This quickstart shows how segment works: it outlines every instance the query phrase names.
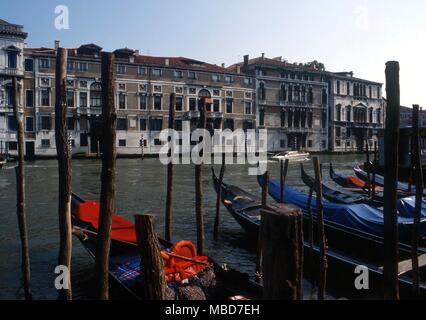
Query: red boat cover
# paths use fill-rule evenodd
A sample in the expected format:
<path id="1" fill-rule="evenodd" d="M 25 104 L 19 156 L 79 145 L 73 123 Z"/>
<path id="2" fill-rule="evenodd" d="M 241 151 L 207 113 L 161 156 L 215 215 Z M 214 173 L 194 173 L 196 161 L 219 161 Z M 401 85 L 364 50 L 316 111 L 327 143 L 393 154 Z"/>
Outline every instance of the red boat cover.
<path id="1" fill-rule="evenodd" d="M 202 263 L 208 263 L 208 258 L 205 256 L 197 256 L 195 247 L 193 243 L 189 241 L 184 240 L 175 244 L 172 249 L 171 253 L 178 256 L 171 256 L 166 251 L 162 251 L 162 255 L 165 265 L 165 273 L 167 282 L 171 282 L 173 281 L 180 282 L 184 279 L 191 278 L 200 272 L 205 269 L 206 265 Z M 129 221 L 115 214 L 112 214 L 112 226 L 111 239 L 113 240 L 133 243 L 137 244 L 135 228 L 135 225 Z M 75 214 L 78 219 L 91 225 L 94 229 L 98 230 L 99 215 L 100 209 L 100 204 L 95 201 L 88 201 L 78 205 Z M 181 259 L 178 257 L 179 256 L 191 259 L 192 261 Z"/>
<path id="2" fill-rule="evenodd" d="M 134 224 L 127 220 L 115 214 L 112 214 L 112 227 L 111 238 L 114 240 L 128 242 L 137 244 L 135 228 Z M 78 205 L 76 211 L 76 217 L 82 221 L 91 224 L 94 229 L 98 230 L 99 217 L 100 205 L 97 201 L 88 201 Z"/>
<path id="3" fill-rule="evenodd" d="M 352 176 L 348 176 L 347 179 L 347 181 L 351 184 L 355 185 L 356 187 L 363 188 L 367 189 L 368 187 L 367 183 L 357 178 Z M 383 188 L 379 186 L 376 185 L 375 188 L 375 192 L 383 192 Z"/>

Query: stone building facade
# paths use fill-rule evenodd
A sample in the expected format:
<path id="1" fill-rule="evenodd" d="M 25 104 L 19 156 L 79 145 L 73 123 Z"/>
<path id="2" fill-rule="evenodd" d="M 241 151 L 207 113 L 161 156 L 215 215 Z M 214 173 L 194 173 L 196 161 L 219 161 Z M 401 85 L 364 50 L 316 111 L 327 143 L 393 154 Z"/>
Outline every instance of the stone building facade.
<path id="1" fill-rule="evenodd" d="M 385 111 L 382 95 L 382 84 L 357 78 L 351 73 L 334 73 L 325 71 L 323 65 L 317 62 L 303 64 L 289 63 L 280 57 L 271 59 L 263 56 L 251 59 L 246 55 L 243 61 L 228 67 L 216 65 L 183 57 L 156 57 L 139 54 L 137 50 L 122 48 L 114 51 L 116 59 L 117 150 L 120 155 L 157 154 L 161 147 L 159 132 L 168 126 L 169 101 L 171 92 L 176 93 L 176 126 L 179 131 L 184 120 L 189 120 L 193 129 L 199 116 L 198 102 L 204 97 L 209 98 L 208 113 L 208 129 L 268 129 L 268 151 L 273 152 L 292 150 L 347 152 L 363 150 L 366 137 L 372 147 L 377 140 L 377 130 L 383 127 Z M 25 149 L 27 156 L 55 156 L 54 117 L 55 85 L 55 58 L 58 42 L 51 48 L 26 48 L 24 42 L 27 37 L 22 26 L 0 20 L 0 153 L 17 153 L 16 132 L 16 122 L 13 115 L 11 93 L 11 78 L 16 75 L 19 79 L 19 101 L 25 127 Z M 67 122 L 73 154 L 89 155 L 98 153 L 100 149 L 101 83 L 101 57 L 102 48 L 94 44 L 88 44 L 68 50 L 68 66 L 67 95 L 68 111 Z"/>
<path id="2" fill-rule="evenodd" d="M 12 76 L 22 78 L 24 74 L 24 44 L 27 34 L 23 30 L 23 26 L 12 24 L 0 19 L 0 154 L 6 153 L 9 146 L 8 141 L 12 141 L 11 144 L 14 149 L 16 146 L 16 123 L 11 105 L 12 105 Z M 23 115 L 22 101 L 23 95 L 22 84 L 20 83 L 18 88 L 20 95 L 19 100 L 20 106 L 19 111 Z"/>
<path id="3" fill-rule="evenodd" d="M 209 129 L 246 129 L 255 127 L 255 92 L 254 81 L 250 76 L 231 71 L 223 67 L 183 57 L 156 57 L 141 55 L 135 50 L 125 48 L 114 51 L 116 58 L 116 87 L 117 131 L 117 153 L 123 155 L 140 155 L 143 147 L 144 154 L 158 154 L 162 144 L 159 138 L 160 131 L 168 127 L 170 93 L 176 93 L 176 128 L 181 131 L 182 121 L 187 120 L 195 124 L 199 115 L 198 103 L 203 96 L 209 98 L 207 119 Z M 67 99 L 68 109 L 67 122 L 70 142 L 73 154 L 98 154 L 100 142 L 101 86 L 101 62 L 100 57 L 102 48 L 94 44 L 87 44 L 75 49 L 68 49 L 68 58 Z M 56 43 L 54 48 L 20 48 L 22 76 L 22 106 L 25 111 L 26 143 L 26 156 L 56 156 L 54 122 L 55 84 L 55 59 L 56 47 L 60 44 Z M 9 135 L 5 142 L 9 153 L 16 153 L 16 129 L 10 119 L 4 126 Z M 11 110 L 11 101 L 5 101 L 5 107 Z"/>
<path id="4" fill-rule="evenodd" d="M 384 127 L 385 109 L 385 105 L 382 96 L 382 84 L 366 80 L 355 78 L 351 72 L 334 73 L 326 72 L 326 78 L 329 89 L 329 122 L 330 126 L 329 137 L 329 147 L 331 151 L 340 152 L 357 152 L 365 150 L 366 140 L 373 149 L 378 140 L 378 131 Z"/>
<path id="5" fill-rule="evenodd" d="M 288 150 L 327 151 L 328 143 L 327 121 L 328 115 L 327 105 L 328 101 L 328 86 L 321 71 L 313 66 L 294 64 L 286 62 L 280 57 L 272 59 L 264 57 L 263 53 L 261 57 L 250 59 L 246 55 L 243 62 L 230 67 L 231 71 L 239 68 L 245 73 L 254 77 L 256 81 L 257 98 L 256 103 L 257 128 L 266 128 L 268 132 L 268 151 L 274 152 Z"/>

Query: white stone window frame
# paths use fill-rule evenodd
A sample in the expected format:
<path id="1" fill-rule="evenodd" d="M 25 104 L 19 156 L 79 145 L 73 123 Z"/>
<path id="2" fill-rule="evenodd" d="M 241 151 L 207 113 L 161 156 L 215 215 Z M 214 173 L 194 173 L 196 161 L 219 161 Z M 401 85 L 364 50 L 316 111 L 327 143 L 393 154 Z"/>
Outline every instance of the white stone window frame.
<path id="1" fill-rule="evenodd" d="M 188 79 L 191 80 L 197 80 L 198 78 L 198 73 L 195 71 L 190 71 L 192 70 L 188 71 L 187 76 Z M 195 77 L 190 77 L 190 73 L 191 75 L 193 72 L 194 76 Z"/>
<path id="2" fill-rule="evenodd" d="M 35 93 L 34 89 L 25 89 L 25 98 L 24 96 L 25 102 L 25 107 L 28 108 L 34 108 L 35 106 Z M 28 106 L 27 103 L 27 93 L 28 91 L 32 91 L 33 93 L 32 106 Z"/>
<path id="3" fill-rule="evenodd" d="M 39 79 L 39 83 L 40 87 L 47 88 L 49 88 L 51 85 L 51 79 L 48 77 L 40 77 Z M 47 80 L 48 83 L 47 84 L 42 82 L 45 80 Z"/>
<path id="4" fill-rule="evenodd" d="M 158 67 L 154 68 L 152 68 L 151 75 L 151 76 L 156 77 L 162 77 L 163 75 L 163 69 Z M 154 72 L 155 71 L 157 70 L 159 71 L 159 75 L 155 75 Z"/>
<path id="5" fill-rule="evenodd" d="M 191 95 L 196 96 L 197 94 L 197 88 L 193 87 L 189 87 L 188 90 L 188 95 Z M 194 90 L 193 94 L 192 92 L 191 94 L 191 90 Z"/>
<path id="6" fill-rule="evenodd" d="M 142 93 L 147 93 L 148 89 L 148 84 L 146 83 L 140 83 L 138 86 L 138 91 L 139 93 L 144 92 Z"/>
<path id="7" fill-rule="evenodd" d="M 225 75 L 224 80 L 225 83 L 234 83 L 235 81 L 235 79 L 233 75 Z M 229 81 L 227 80 L 228 78 L 229 80 Z"/>
<path id="8" fill-rule="evenodd" d="M 25 128 L 24 126 L 25 132 L 35 132 L 35 117 L 33 116 L 25 116 Z M 33 120 L 33 130 L 31 131 L 27 131 L 27 120 L 28 118 L 32 118 Z"/>
<path id="9" fill-rule="evenodd" d="M 88 70 L 88 62 L 84 61 L 78 61 L 77 64 L 78 68 L 77 66 L 77 71 L 80 72 L 87 72 Z M 84 68 L 82 67 L 85 66 Z"/>
<path id="10" fill-rule="evenodd" d="M 138 94 L 138 110 L 144 110 L 142 111 L 148 110 L 148 95 L 146 91 L 139 91 Z M 144 96 L 145 98 L 145 109 L 141 109 L 141 97 Z"/>
<path id="11" fill-rule="evenodd" d="M 46 86 L 47 87 L 41 87 L 39 90 L 39 95 L 38 93 L 39 99 L 39 106 L 42 107 L 48 107 L 52 106 L 52 99 L 51 88 Z M 49 102 L 47 106 L 42 103 L 43 100 L 42 93 L 43 90 L 47 90 L 49 94 Z"/>
<path id="12" fill-rule="evenodd" d="M 127 86 L 128 85 L 124 82 L 120 82 L 117 84 L 117 88 L 119 92 L 126 92 Z M 120 88 L 120 86 L 124 86 L 124 88 Z"/>
<path id="13" fill-rule="evenodd" d="M 183 95 L 184 91 L 184 88 L 181 86 L 175 86 L 175 88 L 174 92 L 178 95 Z"/>
<path id="14" fill-rule="evenodd" d="M 197 99 L 196 95 L 189 95 L 191 96 L 187 96 L 186 101 L 186 111 L 197 111 Z M 195 110 L 190 110 L 190 101 L 191 99 L 195 99 L 196 103 Z M 185 107 L 184 108 L 185 110 Z"/>
<path id="15" fill-rule="evenodd" d="M 68 90 L 68 89 L 67 87 L 66 94 L 67 96 L 70 91 L 73 95 L 73 106 L 68 106 L 68 98 L 66 95 L 67 104 L 67 108 L 74 108 L 78 107 L 76 105 L 76 99 L 77 93 L 76 95 L 77 91 L 73 89 L 75 88 L 74 87 L 68 87 L 72 89 L 73 90 Z"/>
<path id="16" fill-rule="evenodd" d="M 38 64 L 39 69 L 49 69 L 51 64 L 50 60 L 51 59 L 47 58 L 44 57 L 39 59 Z M 47 61 L 47 62 L 46 66 L 43 66 L 43 61 Z"/>
<path id="17" fill-rule="evenodd" d="M 116 102 L 117 110 L 127 110 L 128 108 L 128 95 L 126 91 L 118 91 L 116 95 Z M 120 95 L 124 95 L 125 99 L 125 106 L 124 108 L 120 108 L 119 101 L 120 103 Z"/>
<path id="18" fill-rule="evenodd" d="M 146 66 L 138 65 L 138 76 L 146 76 L 147 74 L 147 68 Z M 142 73 L 141 70 L 144 70 Z"/>
<path id="19" fill-rule="evenodd" d="M 184 71 L 182 70 L 176 69 L 173 71 L 173 75 L 174 79 L 183 79 L 184 77 Z M 177 73 L 180 73 L 180 76 L 177 76 Z"/>
<path id="20" fill-rule="evenodd" d="M 160 95 L 163 91 L 162 85 L 157 84 L 153 84 L 152 90 L 153 88 L 153 93 L 155 94 L 159 93 Z M 159 90 L 156 90 L 156 87 L 159 87 Z"/>
<path id="21" fill-rule="evenodd" d="M 78 88 L 84 89 L 88 89 L 89 85 L 88 87 L 88 81 L 86 80 L 78 80 Z M 82 84 L 82 82 L 85 82 L 86 84 L 84 87 Z"/>
<path id="22" fill-rule="evenodd" d="M 124 64 L 117 64 L 117 68 L 116 69 L 117 75 L 122 75 L 127 73 L 127 66 Z M 120 68 L 124 68 L 124 72 L 120 72 Z"/>
<path id="23" fill-rule="evenodd" d="M 212 74 L 211 78 L 212 80 L 212 82 L 221 82 L 221 75 L 219 74 Z"/>
<path id="24" fill-rule="evenodd" d="M 149 122 L 148 124 L 149 118 L 146 116 L 138 116 L 137 119 L 138 119 L 137 128 L 139 132 L 146 132 L 150 131 L 148 129 Z M 141 130 L 141 127 L 140 122 L 143 118 L 146 121 L 145 126 L 145 130 Z M 145 140 L 145 137 L 144 138 Z"/>
<path id="25" fill-rule="evenodd" d="M 234 97 L 234 93 L 233 90 L 226 90 L 225 94 L 225 98 L 232 98 Z"/>
<path id="26" fill-rule="evenodd" d="M 249 115 L 253 115 L 253 102 L 250 100 L 244 100 L 244 114 Z M 246 110 L 246 104 L 250 104 L 250 113 L 247 113 Z"/>
<path id="27" fill-rule="evenodd" d="M 152 96 L 152 110 L 155 111 L 163 111 L 164 98 L 162 93 L 153 93 Z M 160 109 L 155 109 L 155 97 L 159 97 L 157 96 L 161 97 L 161 100 Z"/>
<path id="28" fill-rule="evenodd" d="M 78 96 L 78 105 L 79 109 L 80 107 L 84 108 L 88 108 L 90 104 L 90 91 L 88 90 L 79 90 L 78 92 L 77 90 Z M 82 93 L 86 93 L 86 106 L 81 106 L 80 103 L 81 99 L 80 101 L 80 96 Z"/>
<path id="29" fill-rule="evenodd" d="M 216 97 L 220 97 L 221 95 L 221 90 L 219 89 L 213 89 L 212 94 L 212 96 Z M 215 93 L 217 90 L 218 94 Z"/>
<path id="30" fill-rule="evenodd" d="M 184 112 L 185 110 L 185 98 L 183 94 L 184 93 L 178 93 L 180 94 L 176 94 L 176 99 L 179 98 L 181 98 L 182 102 L 182 108 L 181 110 L 177 110 L 177 109 L 174 111 L 180 112 Z"/>

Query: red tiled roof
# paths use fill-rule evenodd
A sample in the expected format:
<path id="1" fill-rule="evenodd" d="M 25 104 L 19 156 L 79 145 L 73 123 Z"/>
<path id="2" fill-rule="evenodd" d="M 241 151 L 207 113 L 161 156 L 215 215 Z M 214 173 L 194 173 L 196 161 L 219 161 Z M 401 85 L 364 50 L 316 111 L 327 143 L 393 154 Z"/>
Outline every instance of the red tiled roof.
<path id="1" fill-rule="evenodd" d="M 216 65 L 193 59 L 184 57 L 159 57 L 136 54 L 134 55 L 135 63 L 142 64 L 173 68 L 194 70 L 195 71 L 205 71 L 210 72 L 225 73 L 229 74 L 231 73 L 235 74 L 236 72 L 228 68 L 223 67 Z M 54 54 L 55 50 L 51 48 L 39 47 L 41 48 L 25 48 L 25 53 L 30 54 Z M 68 55 L 70 56 L 77 57 L 78 56 L 76 47 L 68 50 Z M 168 61 L 168 67 L 167 64 L 167 59 Z"/>

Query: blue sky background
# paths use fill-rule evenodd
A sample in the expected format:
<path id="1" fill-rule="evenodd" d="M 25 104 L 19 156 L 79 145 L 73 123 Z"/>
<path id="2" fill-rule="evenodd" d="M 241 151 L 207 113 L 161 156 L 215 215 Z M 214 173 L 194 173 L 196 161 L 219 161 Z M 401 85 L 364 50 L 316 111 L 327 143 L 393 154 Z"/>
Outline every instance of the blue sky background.
<path id="1" fill-rule="evenodd" d="M 384 82 L 385 61 L 398 60 L 401 66 L 401 98 L 404 105 L 420 104 L 426 108 L 426 87 L 424 79 L 426 74 L 426 0 L 373 0 L 301 0 L 297 1 L 275 0 L 174 0 L 123 0 L 119 1 L 47 0 L 40 1 L 22 0 L 0 0 L 0 19 L 24 25 L 28 34 L 28 46 L 52 46 L 55 39 L 60 40 L 63 47 L 76 47 L 80 44 L 94 42 L 109 51 L 123 46 L 138 49 L 144 54 L 164 56 L 185 56 L 218 64 L 223 62 L 228 65 L 241 60 L 243 55 L 259 56 L 263 51 L 267 57 L 281 56 L 291 62 L 305 62 L 315 60 L 323 62 L 330 71 L 354 71 L 356 76 Z M 57 5 L 68 5 L 70 30 L 56 30 L 54 24 L 56 16 L 54 10 Z"/>

